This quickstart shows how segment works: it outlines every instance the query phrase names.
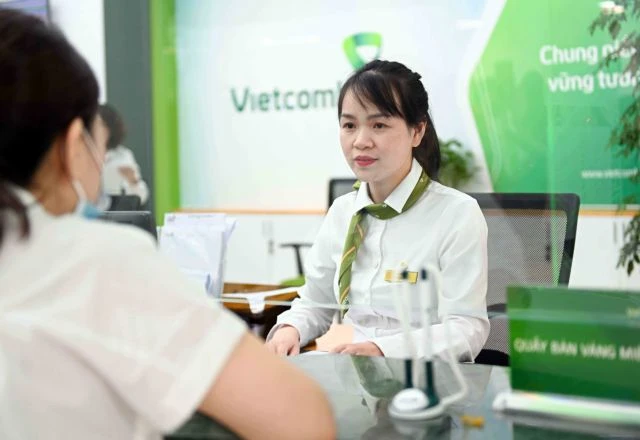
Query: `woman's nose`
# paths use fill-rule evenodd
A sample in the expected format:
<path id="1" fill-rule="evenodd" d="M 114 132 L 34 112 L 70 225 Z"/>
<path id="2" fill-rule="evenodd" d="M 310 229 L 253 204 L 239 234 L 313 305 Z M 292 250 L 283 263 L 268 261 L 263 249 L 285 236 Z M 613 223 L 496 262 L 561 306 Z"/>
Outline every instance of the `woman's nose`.
<path id="1" fill-rule="evenodd" d="M 366 130 L 359 130 L 357 133 L 353 143 L 354 148 L 361 149 L 370 148 L 373 144 L 371 138 Z"/>

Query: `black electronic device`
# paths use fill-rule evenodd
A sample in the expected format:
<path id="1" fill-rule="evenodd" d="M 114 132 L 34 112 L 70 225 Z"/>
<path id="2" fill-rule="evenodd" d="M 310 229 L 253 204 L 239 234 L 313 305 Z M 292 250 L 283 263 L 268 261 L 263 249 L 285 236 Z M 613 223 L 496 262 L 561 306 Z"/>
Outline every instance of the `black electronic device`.
<path id="1" fill-rule="evenodd" d="M 144 230 L 151 234 L 157 240 L 157 232 L 154 218 L 151 212 L 147 211 L 107 211 L 101 215 L 100 219 L 113 222 L 132 225 Z"/>

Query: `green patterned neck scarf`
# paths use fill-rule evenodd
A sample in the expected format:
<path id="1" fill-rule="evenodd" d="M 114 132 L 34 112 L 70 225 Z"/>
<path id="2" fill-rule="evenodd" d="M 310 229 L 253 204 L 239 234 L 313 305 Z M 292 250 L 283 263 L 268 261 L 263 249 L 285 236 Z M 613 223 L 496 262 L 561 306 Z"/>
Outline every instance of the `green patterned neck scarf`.
<path id="1" fill-rule="evenodd" d="M 387 220 L 395 217 L 407 211 L 418 201 L 429 185 L 430 180 L 423 170 L 421 175 L 400 213 L 384 203 L 380 204 L 372 204 L 365 207 L 354 214 L 351 220 L 346 237 L 339 271 L 339 302 L 346 307 L 341 310 L 341 317 L 343 317 L 346 313 L 349 302 L 349 294 L 351 282 L 351 278 L 352 266 L 356 258 L 357 252 L 365 237 L 365 232 L 361 224 L 365 212 L 381 220 Z M 360 188 L 360 182 L 355 182 L 354 189 Z"/>

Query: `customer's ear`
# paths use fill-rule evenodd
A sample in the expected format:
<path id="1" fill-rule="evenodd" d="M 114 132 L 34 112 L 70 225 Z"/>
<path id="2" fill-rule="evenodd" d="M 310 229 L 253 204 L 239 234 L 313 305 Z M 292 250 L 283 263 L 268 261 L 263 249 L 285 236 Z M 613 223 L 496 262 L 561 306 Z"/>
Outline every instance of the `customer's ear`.
<path id="1" fill-rule="evenodd" d="M 83 169 L 85 165 L 86 155 L 86 147 L 84 143 L 83 133 L 84 127 L 83 121 L 78 117 L 71 122 L 62 136 L 58 139 L 61 157 L 61 162 L 64 168 L 64 173 L 72 180 L 80 178 Z"/>

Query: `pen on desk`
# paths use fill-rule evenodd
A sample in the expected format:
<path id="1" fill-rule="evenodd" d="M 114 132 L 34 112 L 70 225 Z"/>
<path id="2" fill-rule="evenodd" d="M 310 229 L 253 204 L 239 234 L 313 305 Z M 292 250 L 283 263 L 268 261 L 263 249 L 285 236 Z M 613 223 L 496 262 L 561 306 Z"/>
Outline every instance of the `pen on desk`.
<path id="1" fill-rule="evenodd" d="M 401 272 L 396 273 L 396 283 L 393 285 L 398 287 L 395 292 L 396 306 L 399 315 L 398 318 L 401 324 L 403 335 L 404 333 L 405 346 L 408 356 L 404 361 L 405 373 L 405 388 L 414 388 L 414 372 L 413 368 L 414 348 L 411 338 L 409 320 L 408 306 L 407 301 L 409 300 L 408 283 L 408 271 L 404 267 Z"/>
<path id="2" fill-rule="evenodd" d="M 407 353 L 411 353 L 411 336 L 409 335 L 405 326 L 405 308 L 403 294 L 405 290 L 401 287 L 404 283 L 403 275 L 407 272 L 401 267 L 398 271 L 393 270 L 392 281 L 393 290 L 392 294 L 393 300 L 404 338 L 405 349 Z M 413 356 L 409 356 L 409 358 L 404 360 L 404 368 L 405 380 L 404 384 L 405 388 L 413 388 Z"/>
<path id="3" fill-rule="evenodd" d="M 435 388 L 433 361 L 433 344 L 431 332 L 431 314 L 432 302 L 431 293 L 429 285 L 428 272 L 424 267 L 420 272 L 419 292 L 420 300 L 423 316 L 422 325 L 423 323 L 423 332 L 425 355 L 425 392 L 430 401 L 436 404 L 440 401 Z"/>

